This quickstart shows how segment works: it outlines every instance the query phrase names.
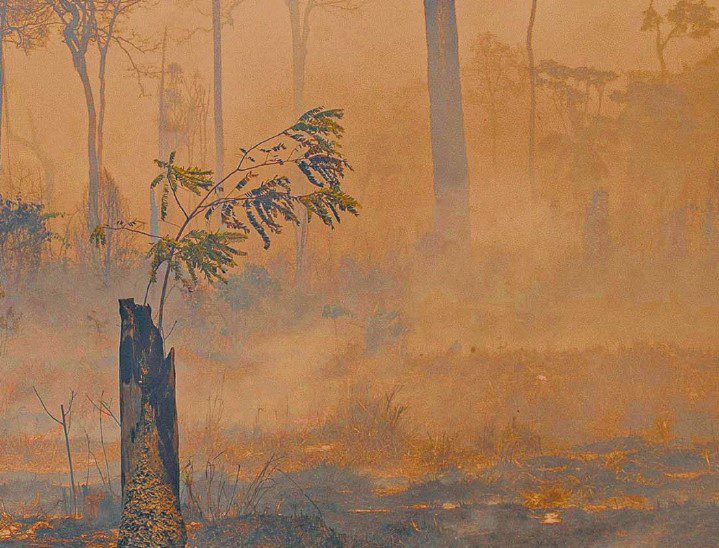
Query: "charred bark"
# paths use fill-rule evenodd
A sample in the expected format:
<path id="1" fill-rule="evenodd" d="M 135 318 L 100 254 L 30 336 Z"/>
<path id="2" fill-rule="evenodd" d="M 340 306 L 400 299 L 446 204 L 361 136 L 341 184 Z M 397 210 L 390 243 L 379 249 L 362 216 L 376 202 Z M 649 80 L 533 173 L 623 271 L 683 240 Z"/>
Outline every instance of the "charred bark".
<path id="1" fill-rule="evenodd" d="M 175 390 L 174 348 L 164 357 L 164 344 L 159 330 L 152 321 L 150 306 L 136 305 L 133 299 L 120 300 L 121 330 L 120 355 L 121 480 L 123 505 L 118 546 L 184 546 L 186 542 L 186 529 L 180 510 L 178 435 Z"/>

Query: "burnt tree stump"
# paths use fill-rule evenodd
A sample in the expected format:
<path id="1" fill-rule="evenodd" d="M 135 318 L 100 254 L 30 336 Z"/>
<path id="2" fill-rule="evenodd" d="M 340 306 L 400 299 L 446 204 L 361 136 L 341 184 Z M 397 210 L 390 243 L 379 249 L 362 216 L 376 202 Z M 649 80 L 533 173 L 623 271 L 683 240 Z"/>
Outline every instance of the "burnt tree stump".
<path id="1" fill-rule="evenodd" d="M 121 443 L 121 479 L 123 507 L 118 542 L 118 546 L 184 546 L 186 542 L 186 530 L 180 507 L 179 443 L 175 394 L 174 348 L 165 357 L 163 340 L 159 329 L 153 324 L 150 305 L 136 305 L 133 299 L 119 300 L 121 323 L 121 334 L 119 359 Z"/>

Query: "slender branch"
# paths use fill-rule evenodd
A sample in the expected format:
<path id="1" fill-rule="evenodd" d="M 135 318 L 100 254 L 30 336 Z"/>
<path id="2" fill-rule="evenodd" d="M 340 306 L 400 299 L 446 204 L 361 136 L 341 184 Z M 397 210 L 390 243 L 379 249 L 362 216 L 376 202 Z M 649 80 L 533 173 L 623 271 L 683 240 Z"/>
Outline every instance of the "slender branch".
<path id="1" fill-rule="evenodd" d="M 86 429 L 85 431 L 86 440 L 87 446 L 87 450 L 90 456 L 92 456 L 94 462 L 98 473 L 102 482 L 104 486 L 108 484 L 108 490 L 110 490 L 109 485 L 109 477 L 107 484 L 105 478 L 105 477 L 100 467 L 99 461 L 94 453 L 91 448 L 91 444 L 89 436 Z M 86 479 L 86 483 L 89 484 L 89 467 L 88 469 L 88 479 Z"/>
<path id="2" fill-rule="evenodd" d="M 117 231 L 125 231 L 137 234 L 142 235 L 155 239 L 161 239 L 161 236 L 156 235 L 143 231 L 126 226 L 120 226 L 102 225 L 102 228 L 106 230 Z"/>
<path id="3" fill-rule="evenodd" d="M 63 422 L 54 416 L 49 410 L 45 404 L 42 398 L 35 387 L 36 386 L 33 386 L 33 390 L 38 399 L 47 415 L 54 421 L 60 425 L 63 425 Z"/>
<path id="4" fill-rule="evenodd" d="M 102 400 L 102 395 L 99 405 L 91 399 L 89 395 L 85 395 L 90 402 L 100 413 L 112 418 L 117 425 L 120 426 L 120 422 L 117 418 L 115 414 L 109 408 L 107 404 Z"/>
<path id="5" fill-rule="evenodd" d="M 68 409 L 66 415 L 66 416 L 70 416 L 72 412 L 72 408 L 73 404 L 76 394 L 73 390 L 71 393 L 70 399 L 68 405 Z"/>
<path id="6" fill-rule="evenodd" d="M 244 163 L 249 156 L 250 153 L 270 141 L 278 138 L 290 130 L 294 126 L 289 126 L 272 136 L 262 140 L 251 147 L 244 152 L 236 168 L 230 172 L 211 187 L 204 196 L 187 217 L 179 229 L 174 241 L 179 241 L 192 220 L 199 214 L 209 197 L 215 193 L 224 183 L 237 173 L 248 170 L 243 170 Z M 173 245 L 165 262 L 168 265 L 164 274 L 158 310 L 158 328 L 162 335 L 162 328 L 164 316 L 164 308 L 166 300 L 168 283 L 171 270 L 170 266 L 174 257 L 177 248 Z"/>
<path id="7" fill-rule="evenodd" d="M 180 225 L 176 223 L 170 222 L 172 221 L 164 220 L 160 219 L 160 222 L 162 222 L 179 229 L 180 227 Z"/>
<path id="8" fill-rule="evenodd" d="M 177 195 L 175 188 L 171 187 L 170 188 L 173 196 L 176 203 L 187 220 L 188 216 L 189 217 L 187 212 L 183 206 Z"/>

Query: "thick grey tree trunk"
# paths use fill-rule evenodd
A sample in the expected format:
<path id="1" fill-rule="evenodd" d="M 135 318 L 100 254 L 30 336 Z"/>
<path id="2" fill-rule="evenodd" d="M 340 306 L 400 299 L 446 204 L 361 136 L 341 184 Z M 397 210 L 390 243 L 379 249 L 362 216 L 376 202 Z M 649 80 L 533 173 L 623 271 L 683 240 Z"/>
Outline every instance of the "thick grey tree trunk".
<path id="1" fill-rule="evenodd" d="M 180 510 L 178 432 L 175 393 L 174 348 L 165 358 L 163 341 L 159 329 L 153 324 L 150 306 L 136 305 L 133 299 L 120 300 L 121 329 L 120 358 L 121 480 L 123 506 L 118 546 L 184 546 L 186 542 L 185 524 Z"/>
<path id="2" fill-rule="evenodd" d="M 446 242 L 463 246 L 468 245 L 470 236 L 469 211 L 469 182 L 462 102 L 455 4 L 454 0 L 424 0 L 428 54 L 428 80 L 430 103 L 431 136 L 434 170 L 435 216 L 435 229 L 439 237 Z"/>

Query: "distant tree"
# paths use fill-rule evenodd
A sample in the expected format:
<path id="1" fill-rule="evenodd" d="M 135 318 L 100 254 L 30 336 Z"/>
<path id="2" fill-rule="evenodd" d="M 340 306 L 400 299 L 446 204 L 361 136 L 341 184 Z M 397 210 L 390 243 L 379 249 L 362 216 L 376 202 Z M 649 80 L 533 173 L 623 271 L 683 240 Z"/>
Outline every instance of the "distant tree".
<path id="1" fill-rule="evenodd" d="M 189 165 L 205 165 L 206 161 L 208 144 L 207 123 L 211 97 L 199 73 L 195 73 L 191 79 L 187 79 L 181 66 L 175 63 L 166 64 L 166 51 L 167 33 L 163 41 L 161 70 L 159 91 L 158 142 L 159 158 L 166 158 L 170 151 L 184 148 L 186 152 L 186 160 Z M 156 200 L 156 189 L 150 189 L 151 232 L 157 233 L 159 218 Z"/>
<path id="2" fill-rule="evenodd" d="M 141 78 L 149 73 L 148 69 L 141 67 L 135 59 L 135 54 L 144 53 L 155 49 L 155 45 L 124 25 L 127 18 L 142 4 L 143 0 L 84 0 L 90 2 L 90 8 L 94 10 L 94 36 L 93 40 L 98 51 L 98 110 L 97 133 L 98 162 L 101 169 L 104 169 L 104 125 L 106 109 L 106 79 L 108 55 L 113 43 L 125 56 L 142 88 Z"/>
<path id="3" fill-rule="evenodd" d="M 307 48 L 313 13 L 320 9 L 331 9 L 349 11 L 355 11 L 370 0 L 285 0 L 289 12 L 292 38 L 293 91 L 295 114 L 299 116 L 305 109 L 305 80 L 306 74 Z"/>
<path id="4" fill-rule="evenodd" d="M 658 12 L 654 5 L 654 0 L 650 0 L 649 6 L 644 12 L 644 17 L 641 31 L 654 33 L 655 43 L 655 51 L 659 62 L 662 79 L 666 78 L 668 72 L 665 54 L 666 49 L 671 42 L 688 37 L 696 40 L 707 36 L 719 26 L 719 22 L 716 18 L 716 8 L 707 4 L 706 0 L 679 0 L 663 15 Z"/>
<path id="5" fill-rule="evenodd" d="M 163 114 L 161 131 L 163 137 L 160 149 L 167 156 L 171 150 L 184 149 L 187 163 L 191 165 L 204 165 L 207 154 L 207 121 L 210 103 L 210 94 L 203 82 L 201 77 L 197 72 L 190 78 L 186 77 L 183 69 L 178 63 L 171 63 L 164 73 L 166 73 L 162 103 Z"/>
<path id="6" fill-rule="evenodd" d="M 437 234 L 450 244 L 464 246 L 468 245 L 470 236 L 469 197 L 469 181 L 459 65 L 457 24 L 454 0 L 424 0 L 428 52 L 428 83 L 430 102 L 430 117 L 432 150 L 434 170 L 435 214 L 435 227 Z"/>
<path id="7" fill-rule="evenodd" d="M 48 226 L 48 221 L 57 215 L 45 211 L 45 206 L 38 202 L 26 201 L 19 197 L 15 200 L 0 196 L 0 280 L 5 288 L 9 284 L 16 288 L 23 280 L 33 279 L 40 265 L 40 259 L 44 247 L 53 238 L 53 233 Z"/>
<path id="8" fill-rule="evenodd" d="M 184 39 L 187 40 L 199 31 L 205 32 L 209 31 L 212 35 L 212 62 L 213 70 L 212 83 L 213 128 L 215 152 L 215 173 L 219 175 L 224 172 L 224 160 L 225 148 L 223 98 L 223 66 L 222 43 L 222 27 L 233 24 L 233 11 L 246 0 L 211 0 L 211 9 L 210 13 L 211 23 L 211 29 L 196 28 L 188 30 Z"/>
<path id="9" fill-rule="evenodd" d="M 148 49 L 146 43 L 133 32 L 122 28 L 121 22 L 140 4 L 142 0 L 110 0 L 101 2 L 97 0 L 45 0 L 55 14 L 62 30 L 63 40 L 70 53 L 74 67 L 82 84 L 88 117 L 87 138 L 88 170 L 88 226 L 91 230 L 100 223 L 100 195 L 101 173 L 104 150 L 104 122 L 106 106 L 106 74 L 108 53 L 112 44 L 116 44 L 119 49 L 125 53 L 138 75 L 143 72 L 133 57 L 133 53 Z M 95 46 L 98 50 L 98 92 L 96 96 L 90 75 L 88 63 L 89 50 Z"/>
<path id="10" fill-rule="evenodd" d="M 45 211 L 43 204 L 36 202 L 26 201 L 21 198 L 11 199 L 0 196 L 0 277 L 3 287 L 17 287 L 24 280 L 33 277 L 40 265 L 41 255 L 43 248 L 52 238 L 53 234 L 48 225 L 48 221 L 56 216 Z"/>
<path id="11" fill-rule="evenodd" d="M 331 9 L 347 11 L 355 11 L 370 0 L 285 0 L 289 14 L 292 44 L 292 64 L 293 102 L 295 115 L 298 116 L 305 111 L 305 91 L 306 69 L 308 50 L 308 42 L 313 14 L 318 10 L 325 9 Z M 301 216 L 301 221 L 297 231 L 295 270 L 296 283 L 300 286 L 304 283 L 307 258 L 306 253 L 308 238 L 308 227 L 305 216 Z"/>
<path id="12" fill-rule="evenodd" d="M 533 193 L 537 193 L 536 176 L 536 137 L 537 125 L 536 121 L 537 115 L 537 73 L 535 64 L 534 43 L 534 29 L 536 21 L 537 8 L 538 0 L 531 0 L 531 8 L 529 21 L 527 30 L 526 43 L 530 84 L 530 105 L 528 147 L 528 174 L 531 188 Z"/>
<path id="13" fill-rule="evenodd" d="M 232 21 L 231 17 L 232 11 L 245 0 L 234 0 L 230 3 L 223 6 L 221 0 L 212 0 L 212 23 L 213 45 L 213 111 L 215 146 L 215 172 L 218 176 L 224 172 L 224 128 L 222 82 L 222 25 Z"/>
<path id="14" fill-rule="evenodd" d="M 124 212 L 124 205 L 118 183 L 107 169 L 103 168 L 99 198 L 99 211 L 100 217 L 105 223 L 114 224 L 123 218 Z M 116 234 L 108 238 L 99 264 L 104 283 L 108 286 L 114 265 L 127 265 L 129 260 L 129 247 L 131 243 L 129 235 L 120 235 Z"/>
<path id="15" fill-rule="evenodd" d="M 471 64 L 472 70 L 478 77 L 478 83 L 474 94 L 486 110 L 490 130 L 492 167 L 496 175 L 497 167 L 498 143 L 500 130 L 499 123 L 499 112 L 503 105 L 503 101 L 520 90 L 524 82 L 525 62 L 520 52 L 503 42 L 495 35 L 491 33 L 482 33 L 473 45 L 474 57 Z"/>
<path id="16" fill-rule="evenodd" d="M 201 165 L 206 165 L 208 141 L 207 127 L 211 97 L 200 75 L 196 73 L 189 81 L 185 76 L 182 67 L 177 63 L 167 61 L 167 51 L 169 35 L 169 29 L 165 26 L 161 50 L 161 63 L 158 96 L 158 152 L 160 158 L 166 158 L 171 150 L 178 150 L 184 147 L 186 151 L 188 164 L 193 165 L 197 162 Z M 150 189 L 150 209 L 151 215 L 150 232 L 158 233 L 159 216 L 156 199 L 156 189 Z M 184 40 L 189 39 L 194 33 L 190 32 L 185 35 Z M 234 9 L 235 3 L 229 9 Z M 221 84 L 217 89 L 221 91 Z"/>
<path id="17" fill-rule="evenodd" d="M 162 128 L 164 141 L 163 146 L 166 158 L 170 151 L 176 151 L 185 147 L 188 139 L 188 119 L 184 69 L 177 63 L 170 63 L 162 77 L 165 81 L 162 99 L 164 106 L 163 128 Z"/>
<path id="18" fill-rule="evenodd" d="M 210 100 L 210 93 L 200 74 L 196 72 L 185 84 L 186 88 L 186 114 L 187 136 L 186 140 L 187 162 L 192 165 L 206 165 L 208 142 L 207 130 Z"/>
<path id="19" fill-rule="evenodd" d="M 699 108 L 701 100 L 686 87 L 688 83 L 702 85 L 697 71 L 678 78 L 670 84 L 646 73 L 631 73 L 626 76 L 627 83 L 624 89 L 613 91 L 611 97 L 621 109 L 618 121 L 623 143 L 627 149 L 627 175 L 632 184 L 623 190 L 628 200 L 645 206 L 631 209 L 624 215 L 625 220 L 637 226 L 633 241 L 641 244 L 636 247 L 638 253 L 648 253 L 659 249 L 664 236 L 678 243 L 685 239 L 681 217 L 686 214 L 680 210 L 687 206 L 685 191 L 707 180 L 696 175 L 697 164 L 704 164 L 707 171 L 712 161 L 703 153 L 706 149 L 704 144 L 716 140 L 716 112 L 705 103 Z M 700 95 L 710 101 L 715 94 L 702 87 Z M 714 68 L 708 68 L 707 76 L 712 83 L 716 80 Z M 669 244 L 669 255 L 676 255 Z M 708 122 L 702 131 L 702 119 Z"/>
<path id="20" fill-rule="evenodd" d="M 73 65 L 82 83 L 88 116 L 87 141 L 88 167 L 88 227 L 92 228 L 100 222 L 99 212 L 100 170 L 97 141 L 97 109 L 86 58 L 91 42 L 95 36 L 96 22 L 94 4 L 94 0 L 52 0 L 50 5 L 63 26 L 63 40 L 70 52 L 73 61 Z"/>
<path id="21" fill-rule="evenodd" d="M 166 74 L 168 35 L 168 28 L 166 24 L 163 33 L 163 39 L 161 45 L 161 61 L 158 94 L 158 158 L 165 158 L 169 153 L 167 133 L 167 114 L 166 91 Z M 157 203 L 156 192 L 154 188 L 149 188 L 149 195 L 150 221 L 150 232 L 155 234 L 159 233 L 159 215 L 157 207 Z"/>
<path id="22" fill-rule="evenodd" d="M 4 48 L 6 43 L 16 46 L 27 52 L 36 47 L 43 46 L 46 42 L 48 34 L 51 13 L 44 0 L 0 0 L 0 151 L 2 143 L 1 141 L 3 120 L 5 91 L 5 67 L 6 57 Z"/>
<path id="23" fill-rule="evenodd" d="M 29 134 L 27 137 L 18 133 L 9 123 L 7 124 L 8 132 L 8 138 L 28 150 L 35 156 L 41 167 L 43 175 L 43 186 L 42 193 L 43 199 L 46 204 L 52 204 L 54 199 L 55 185 L 55 163 L 46 134 L 39 131 L 33 114 L 28 109 L 27 116 L 29 130 Z"/>
<path id="24" fill-rule="evenodd" d="M 173 235 L 152 234 L 143 230 L 140 223 L 133 221 L 98 226 L 91 237 L 98 246 L 105 244 L 108 231 L 122 231 L 149 237 L 150 276 L 143 305 L 136 305 L 132 299 L 119 301 L 122 323 L 120 355 L 120 404 L 123 511 L 119 537 L 120 546 L 182 544 L 187 536 L 180 511 L 178 441 L 175 388 L 174 349 L 165 358 L 164 321 L 170 278 L 192 289 L 203 277 L 210 283 L 224 280 L 227 272 L 236 265 L 236 258 L 246 254 L 237 247 L 254 231 L 269 248 L 271 236 L 281 232 L 283 223 L 299 224 L 299 215 L 317 216 L 327 227 L 334 227 L 342 213 L 358 214 L 359 204 L 340 187 L 349 164 L 339 151 L 339 139 L 343 136 L 342 111 L 315 109 L 303 115 L 295 124 L 244 150 L 236 167 L 218 181 L 211 171 L 181 167 L 174 162 L 174 153 L 165 161 L 156 161 L 162 172 L 150 185 L 161 189 L 161 219 L 177 218 L 177 232 Z M 147 303 L 150 287 L 159 281 L 161 286 L 156 327 Z M 302 194 L 294 189 L 302 179 L 314 186 L 313 192 Z M 212 231 L 202 227 L 214 217 L 222 228 Z M 147 522 L 152 522 L 153 539 L 145 538 Z M 187 197 L 196 199 L 189 207 Z"/>
<path id="25" fill-rule="evenodd" d="M 547 133 L 541 143 L 542 148 L 553 160 L 551 172 L 556 183 L 569 185 L 560 193 L 563 197 L 575 196 L 581 204 L 586 204 L 585 215 L 585 251 L 588 259 L 604 260 L 609 252 L 608 191 L 603 187 L 609 172 L 607 158 L 616 138 L 615 121 L 603 115 L 604 100 L 607 86 L 618 77 L 615 73 L 588 67 L 569 67 L 554 61 L 543 61 L 538 67 L 538 85 L 547 90 L 561 128 Z"/>
<path id="26" fill-rule="evenodd" d="M 610 129 L 611 123 L 603 114 L 604 97 L 606 93 L 606 87 L 618 77 L 615 73 L 587 67 L 570 67 L 554 61 L 543 61 L 538 67 L 538 84 L 548 92 L 549 98 L 552 102 L 560 125 L 559 129 L 549 132 L 543 141 L 543 149 L 554 153 L 557 161 L 553 168 L 554 175 L 572 181 L 581 195 L 586 183 L 593 189 L 598 178 L 602 178 L 607 172 L 603 151 L 613 133 Z"/>

